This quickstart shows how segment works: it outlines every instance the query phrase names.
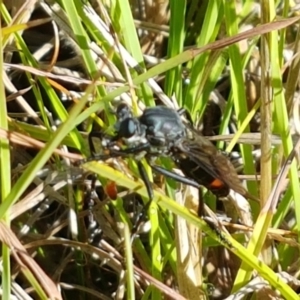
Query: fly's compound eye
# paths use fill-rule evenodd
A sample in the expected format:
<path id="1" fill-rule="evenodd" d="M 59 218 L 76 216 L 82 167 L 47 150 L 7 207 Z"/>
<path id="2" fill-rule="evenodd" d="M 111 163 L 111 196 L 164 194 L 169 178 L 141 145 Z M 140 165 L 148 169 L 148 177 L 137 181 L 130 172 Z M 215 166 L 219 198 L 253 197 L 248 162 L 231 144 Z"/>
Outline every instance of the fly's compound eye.
<path id="1" fill-rule="evenodd" d="M 119 104 L 116 111 L 117 119 L 120 121 L 122 121 L 128 118 L 132 117 L 131 109 L 129 107 L 126 103 L 122 103 L 120 104 Z"/>
<path id="2" fill-rule="evenodd" d="M 128 118 L 123 121 L 116 124 L 116 128 L 117 134 L 119 138 L 130 138 L 135 135 L 138 130 L 138 125 L 134 120 L 133 118 Z"/>

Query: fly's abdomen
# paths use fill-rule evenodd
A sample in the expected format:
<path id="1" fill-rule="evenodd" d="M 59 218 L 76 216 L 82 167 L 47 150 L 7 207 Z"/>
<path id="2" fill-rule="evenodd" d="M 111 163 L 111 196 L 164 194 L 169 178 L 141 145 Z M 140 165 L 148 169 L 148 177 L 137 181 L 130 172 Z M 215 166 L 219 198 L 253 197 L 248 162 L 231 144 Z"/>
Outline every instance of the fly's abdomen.
<path id="1" fill-rule="evenodd" d="M 176 161 L 177 166 L 181 169 L 185 176 L 194 180 L 201 185 L 205 187 L 218 197 L 226 197 L 229 193 L 229 189 L 228 185 L 219 178 L 215 177 L 210 174 L 194 161 L 192 160 L 188 157 L 184 158 L 181 158 Z"/>

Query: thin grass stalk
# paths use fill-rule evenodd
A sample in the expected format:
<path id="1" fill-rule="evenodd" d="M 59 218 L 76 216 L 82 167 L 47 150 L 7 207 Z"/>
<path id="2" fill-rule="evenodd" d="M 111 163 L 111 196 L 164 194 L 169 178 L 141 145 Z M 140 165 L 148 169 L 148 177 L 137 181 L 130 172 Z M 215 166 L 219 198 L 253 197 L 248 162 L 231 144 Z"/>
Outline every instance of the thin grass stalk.
<path id="1" fill-rule="evenodd" d="M 8 140 L 4 139 L 0 139 L 0 187 L 1 185 L 0 194 L 0 199 L 2 204 L 10 193 L 11 187 L 11 169 L 10 164 L 11 160 L 10 155 L 10 145 Z M 2 243 L 2 258 L 3 262 L 2 279 L 2 287 L 3 293 L 2 295 L 3 299 L 10 299 L 11 287 L 10 248 L 4 243 Z M 5 89 L 3 80 L 1 80 L 0 85 L 0 128 L 8 130 L 7 111 Z M 0 29 L 0 69 L 4 73 L 3 60 L 3 45 L 2 43 L 3 39 L 2 32 Z M 10 209 L 3 216 L 4 221 L 9 228 L 10 225 Z"/>

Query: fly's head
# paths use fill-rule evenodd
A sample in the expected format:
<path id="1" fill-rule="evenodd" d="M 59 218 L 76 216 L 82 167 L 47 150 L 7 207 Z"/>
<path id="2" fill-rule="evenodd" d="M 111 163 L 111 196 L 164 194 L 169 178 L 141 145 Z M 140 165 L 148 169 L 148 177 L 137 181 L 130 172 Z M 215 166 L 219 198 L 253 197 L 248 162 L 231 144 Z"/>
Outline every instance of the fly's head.
<path id="1" fill-rule="evenodd" d="M 114 126 L 116 135 L 115 138 L 117 140 L 121 140 L 129 147 L 134 147 L 146 143 L 147 141 L 145 137 L 146 133 L 146 128 L 140 123 L 138 118 L 134 117 L 131 110 L 127 104 L 121 103 L 117 108 L 116 113 L 117 117 L 117 121 Z"/>

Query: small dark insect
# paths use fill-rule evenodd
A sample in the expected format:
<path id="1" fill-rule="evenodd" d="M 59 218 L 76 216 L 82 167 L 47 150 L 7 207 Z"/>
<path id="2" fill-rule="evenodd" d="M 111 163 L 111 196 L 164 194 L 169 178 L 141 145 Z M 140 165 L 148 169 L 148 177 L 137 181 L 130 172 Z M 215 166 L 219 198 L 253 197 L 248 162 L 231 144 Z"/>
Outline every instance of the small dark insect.
<path id="1" fill-rule="evenodd" d="M 142 115 L 138 117 L 134 117 L 130 109 L 126 104 L 123 103 L 118 106 L 116 113 L 117 119 L 114 136 L 104 136 L 97 133 L 91 134 L 89 139 L 91 149 L 94 149 L 92 141 L 92 137 L 100 137 L 106 154 L 94 155 L 86 161 L 97 160 L 102 160 L 112 157 L 127 157 L 131 155 L 136 159 L 140 174 L 146 186 L 150 201 L 153 199 L 153 191 L 152 186 L 141 162 L 141 158 L 145 157 L 150 166 L 156 171 L 177 181 L 198 188 L 204 186 L 218 197 L 226 197 L 231 189 L 244 196 L 249 196 L 247 191 L 242 185 L 233 166 L 226 156 L 219 151 L 209 140 L 202 136 L 192 128 L 191 124 L 183 121 L 182 117 L 184 110 L 177 111 L 168 107 L 160 106 L 145 109 Z M 185 177 L 154 164 L 156 157 L 166 156 L 171 158 L 179 169 L 182 171 Z"/>

